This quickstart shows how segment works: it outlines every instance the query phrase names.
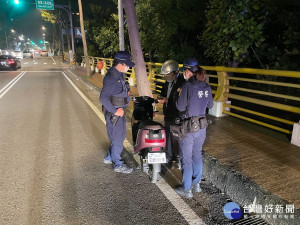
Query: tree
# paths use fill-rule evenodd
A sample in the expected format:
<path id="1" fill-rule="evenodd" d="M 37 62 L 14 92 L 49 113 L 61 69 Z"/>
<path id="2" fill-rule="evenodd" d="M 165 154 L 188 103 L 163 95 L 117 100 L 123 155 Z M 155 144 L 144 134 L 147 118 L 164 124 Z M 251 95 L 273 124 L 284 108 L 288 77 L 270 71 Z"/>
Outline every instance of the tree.
<path id="1" fill-rule="evenodd" d="M 228 0 L 220 1 L 218 0 L 210 0 L 206 14 L 207 20 L 206 29 L 201 36 L 199 36 L 201 43 L 205 48 L 205 55 L 212 58 L 217 65 L 226 65 L 230 62 L 235 61 L 239 63 L 244 60 L 248 51 L 251 46 L 260 46 L 264 40 L 263 34 L 263 30 L 266 15 L 260 15 L 258 10 L 263 6 L 264 2 L 257 0 L 234 1 Z"/>
<path id="2" fill-rule="evenodd" d="M 57 32 L 58 28 L 57 27 L 57 23 L 58 15 L 55 13 L 49 13 L 48 11 L 42 10 L 41 11 L 41 15 L 44 21 L 46 21 L 52 24 L 53 24 L 53 29 L 52 46 L 52 47 L 55 52 L 55 49 L 60 49 L 61 47 L 60 39 L 59 37 L 59 33 Z"/>
<path id="3" fill-rule="evenodd" d="M 140 30 L 142 45 L 147 57 L 150 61 L 160 61 L 162 62 L 171 59 L 177 60 L 182 62 L 185 57 L 196 57 L 203 61 L 202 47 L 196 37 L 201 33 L 204 28 L 205 22 L 205 17 L 204 12 L 207 0 L 178 0 L 174 1 L 164 0 L 144 0 L 137 3 L 137 13 Z"/>
<path id="4" fill-rule="evenodd" d="M 83 13 L 81 0 L 78 0 L 79 11 L 80 17 L 80 23 L 82 39 L 84 52 L 85 64 L 86 64 L 87 74 L 90 78 L 91 75 L 91 71 L 89 59 L 87 49 L 87 45 L 85 33 L 83 17 Z"/>
<path id="5" fill-rule="evenodd" d="M 134 1 L 132 0 L 124 0 L 124 7 L 126 15 L 126 18 L 128 26 L 129 37 L 132 55 L 135 63 L 135 69 L 137 85 L 139 95 L 144 96 L 148 96 L 152 97 L 152 94 L 149 81 L 147 77 L 146 64 L 145 66 L 144 58 L 141 46 L 140 37 L 139 35 L 137 19 L 135 10 Z"/>
<path id="6" fill-rule="evenodd" d="M 266 20 L 264 27 L 264 36 L 265 40 L 262 46 L 256 48 L 257 55 L 261 58 L 260 59 L 266 68 L 289 70 L 300 70 L 299 60 L 300 62 L 300 26 L 298 21 L 300 21 L 300 2 L 296 0 L 288 1 L 272 0 L 263 0 L 267 2 L 265 3 L 266 7 L 258 9 L 264 14 L 267 15 Z M 250 65 L 255 65 L 252 60 Z"/>
<path id="7" fill-rule="evenodd" d="M 97 51 L 104 57 L 113 57 L 113 55 L 118 49 L 118 15 L 114 13 L 112 9 L 108 8 L 104 9 L 104 8 L 98 5 L 91 4 L 90 7 L 92 12 L 89 19 L 85 21 L 85 25 L 89 31 L 87 34 L 90 44 L 95 44 Z"/>

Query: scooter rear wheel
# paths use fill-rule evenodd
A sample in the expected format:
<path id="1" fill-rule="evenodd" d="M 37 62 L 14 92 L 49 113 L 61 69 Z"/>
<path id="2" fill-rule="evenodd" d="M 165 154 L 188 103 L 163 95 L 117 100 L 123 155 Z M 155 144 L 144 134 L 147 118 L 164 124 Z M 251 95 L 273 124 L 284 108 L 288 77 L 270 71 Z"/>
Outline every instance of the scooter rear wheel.
<path id="1" fill-rule="evenodd" d="M 149 176 L 151 183 L 155 183 L 161 178 L 159 172 L 160 174 L 161 168 L 161 164 L 152 164 L 151 169 L 149 171 Z"/>

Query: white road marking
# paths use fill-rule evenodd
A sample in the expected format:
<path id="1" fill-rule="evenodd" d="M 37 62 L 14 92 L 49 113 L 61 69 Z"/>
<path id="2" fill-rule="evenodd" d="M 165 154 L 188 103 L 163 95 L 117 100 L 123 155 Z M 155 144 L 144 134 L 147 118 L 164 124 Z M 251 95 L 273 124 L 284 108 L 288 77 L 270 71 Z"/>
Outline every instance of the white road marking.
<path id="1" fill-rule="evenodd" d="M 56 63 L 52 56 L 51 57 L 51 58 L 55 64 L 56 64 Z"/>
<path id="2" fill-rule="evenodd" d="M 34 64 L 38 64 L 38 62 L 34 62 Z"/>
<path id="3" fill-rule="evenodd" d="M 23 64 L 26 65 L 24 64 L 28 64 L 28 62 L 24 62 Z"/>
<path id="4" fill-rule="evenodd" d="M 55 64 L 56 64 L 56 62 L 52 63 Z"/>
<path id="5" fill-rule="evenodd" d="M 205 225 L 205 224 L 201 219 L 184 201 L 167 183 L 164 179 L 163 177 L 159 182 L 156 182 L 156 184 L 159 188 L 173 205 L 189 224 L 194 225 Z M 78 93 L 87 103 L 92 109 L 104 124 L 106 124 L 104 116 L 102 112 L 84 95 L 64 72 L 62 72 L 65 77 Z M 126 138 L 124 142 L 124 146 L 128 151 L 133 152 L 133 147 L 130 143 Z M 139 162 L 139 158 L 136 153 L 135 155 L 134 153 L 134 157 L 137 162 Z M 67 70 L 73 74 L 70 70 Z"/>
<path id="6" fill-rule="evenodd" d="M 37 72 L 41 73 L 42 72 L 61 72 L 59 73 L 63 72 L 59 70 L 57 71 L 49 71 L 43 70 L 45 71 L 27 71 L 31 73 Z"/>
<path id="7" fill-rule="evenodd" d="M 46 62 L 43 64 L 48 64 Z"/>
<path id="8" fill-rule="evenodd" d="M 3 88 L 0 91 L 0 99 L 16 84 L 26 73 L 26 71 L 23 71 Z"/>
<path id="9" fill-rule="evenodd" d="M 12 80 L 4 87 L 0 90 L 0 94 L 8 87 L 9 87 L 11 83 L 12 83 L 20 76 L 25 72 L 23 71 L 19 74 Z"/>

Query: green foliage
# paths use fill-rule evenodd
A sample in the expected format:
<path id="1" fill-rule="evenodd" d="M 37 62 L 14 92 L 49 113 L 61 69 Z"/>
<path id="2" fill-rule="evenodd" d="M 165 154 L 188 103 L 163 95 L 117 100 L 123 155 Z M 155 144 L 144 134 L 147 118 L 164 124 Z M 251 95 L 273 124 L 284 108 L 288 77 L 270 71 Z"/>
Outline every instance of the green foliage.
<path id="1" fill-rule="evenodd" d="M 245 0 L 241 1 L 223 0 L 145 0 L 136 2 L 136 9 L 143 52 L 146 61 L 163 62 L 169 59 L 173 59 L 182 62 L 185 57 L 197 57 L 202 64 L 209 65 L 223 65 L 227 66 L 229 62 L 236 62 L 241 66 L 260 68 L 284 69 L 289 70 L 299 70 L 300 28 L 299 30 L 300 12 L 300 2 L 296 0 L 287 1 L 277 0 Z M 86 25 L 89 45 L 95 46 L 94 50 L 99 56 L 110 57 L 119 49 L 119 33 L 117 11 L 117 0 L 113 0 L 114 5 L 106 8 L 102 2 L 97 5 L 86 5 L 85 9 L 92 12 L 86 18 Z M 128 33 L 125 25 L 125 48 L 130 51 Z"/>
<path id="2" fill-rule="evenodd" d="M 256 51 L 266 68 L 278 69 L 291 70 L 300 70 L 300 64 L 299 66 L 300 56 L 300 28 L 299 24 L 300 18 L 300 2 L 295 0 L 291 1 L 269 0 L 264 0 L 267 1 L 267 6 L 264 10 L 264 13 L 268 15 L 266 18 L 264 33 L 265 40 L 261 48 L 257 48 Z"/>
<path id="3" fill-rule="evenodd" d="M 248 51 L 251 46 L 260 46 L 264 40 L 263 31 L 265 16 L 259 14 L 259 9 L 265 6 L 262 1 L 252 0 L 236 1 L 226 0 L 222 1 L 216 0 L 210 0 L 206 13 L 207 20 L 206 29 L 199 38 L 202 45 L 206 48 L 205 51 L 206 56 L 210 57 L 219 65 L 227 65 L 227 63 L 234 60 L 241 63 L 245 58 Z"/>
<path id="4" fill-rule="evenodd" d="M 188 56 L 192 56 L 201 58 L 201 47 L 197 41 L 196 36 L 203 28 L 205 19 L 201 11 L 204 11 L 205 3 L 207 1 L 191 0 L 178 0 L 174 1 L 164 0 L 143 0 L 138 3 L 136 7 L 142 47 L 147 59 L 151 61 L 164 61 L 171 59 L 181 61 Z"/>
<path id="5" fill-rule="evenodd" d="M 106 57 L 111 57 L 119 49 L 118 24 L 118 15 L 113 13 L 110 8 L 104 9 L 100 6 L 91 4 L 90 7 L 92 11 L 92 19 L 86 20 L 85 24 L 88 30 L 89 46 L 94 49 L 94 52 L 99 52 L 99 55 Z"/>
<path id="6" fill-rule="evenodd" d="M 57 17 L 58 16 L 52 13 L 47 12 L 49 11 L 41 10 L 41 15 L 44 21 L 45 21 L 49 22 L 53 24 L 56 23 Z"/>

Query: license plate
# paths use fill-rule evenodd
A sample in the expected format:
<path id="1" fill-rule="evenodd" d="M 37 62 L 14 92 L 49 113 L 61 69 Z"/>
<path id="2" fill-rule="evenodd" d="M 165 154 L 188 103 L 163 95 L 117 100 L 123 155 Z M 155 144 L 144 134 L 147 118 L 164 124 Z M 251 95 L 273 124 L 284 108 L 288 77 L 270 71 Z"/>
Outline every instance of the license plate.
<path id="1" fill-rule="evenodd" d="M 6 62 L 1 62 L 1 65 L 6 65 Z"/>
<path id="2" fill-rule="evenodd" d="M 162 163 L 166 163 L 166 154 L 164 153 L 148 153 L 148 163 L 151 164 Z"/>

